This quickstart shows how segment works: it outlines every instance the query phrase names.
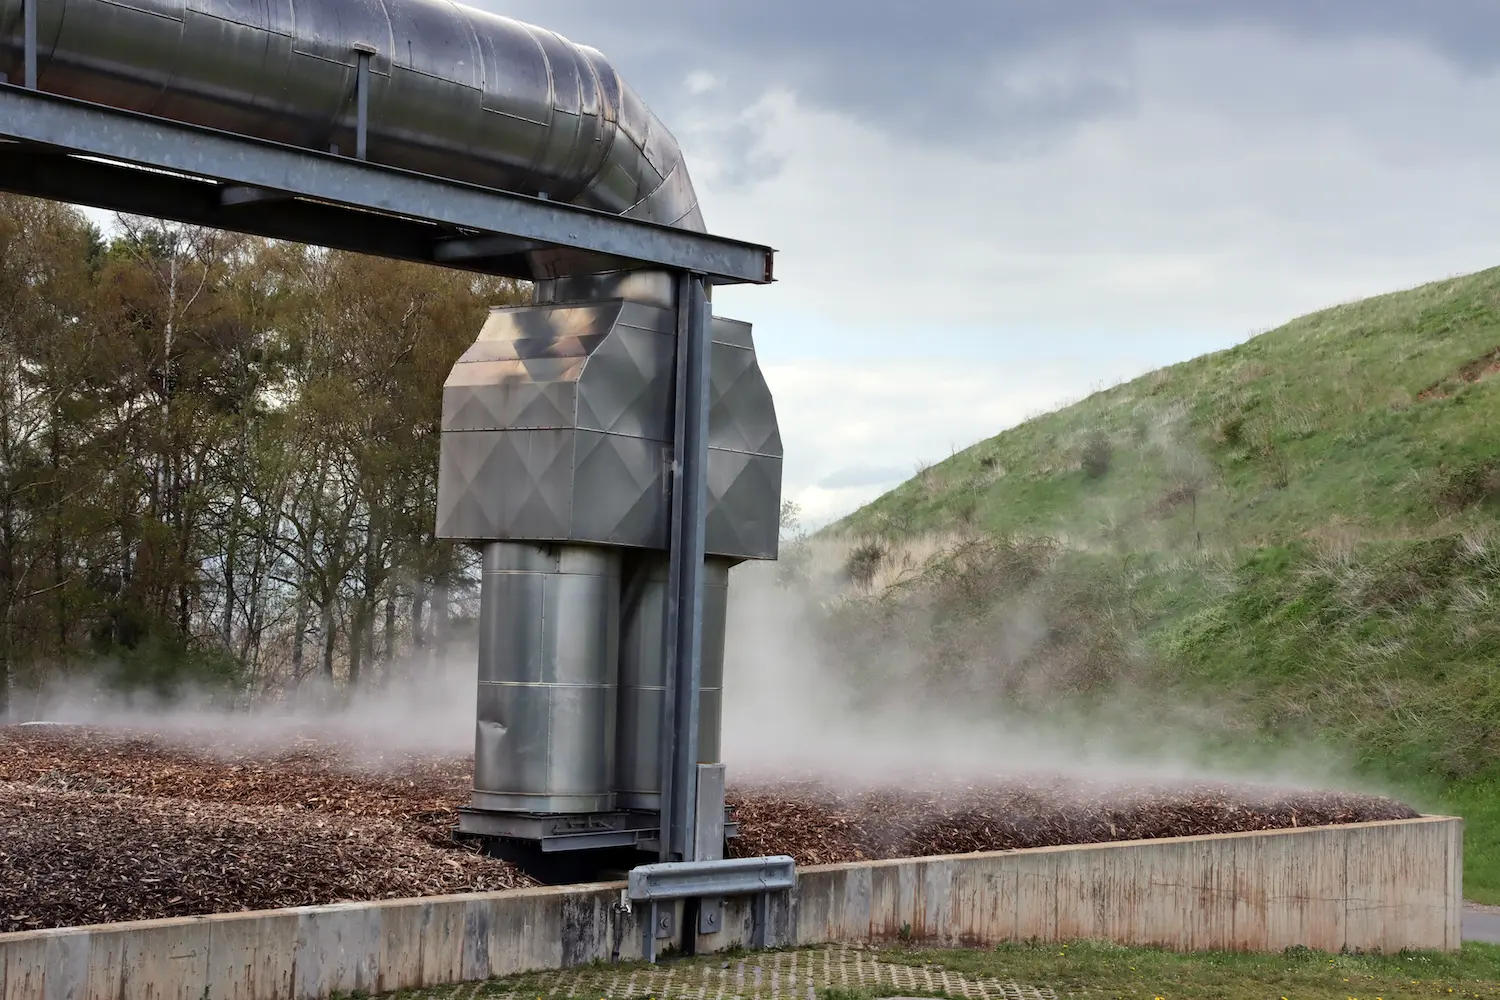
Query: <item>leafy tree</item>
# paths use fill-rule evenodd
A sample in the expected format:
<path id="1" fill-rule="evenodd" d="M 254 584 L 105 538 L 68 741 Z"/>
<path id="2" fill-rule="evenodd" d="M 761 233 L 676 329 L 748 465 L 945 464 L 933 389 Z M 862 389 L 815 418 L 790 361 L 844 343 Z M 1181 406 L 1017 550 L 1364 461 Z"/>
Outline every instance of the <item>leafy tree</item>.
<path id="1" fill-rule="evenodd" d="M 12 692 L 87 669 L 115 686 L 172 694 L 186 684 L 206 685 L 251 700 L 288 693 L 315 671 L 346 686 L 387 677 L 404 661 L 418 670 L 442 635 L 452 594 L 463 592 L 473 568 L 469 553 L 433 538 L 442 383 L 492 305 L 522 301 L 528 289 L 508 281 L 128 217 L 118 218 L 108 241 L 73 208 L 0 195 L 0 713 Z"/>

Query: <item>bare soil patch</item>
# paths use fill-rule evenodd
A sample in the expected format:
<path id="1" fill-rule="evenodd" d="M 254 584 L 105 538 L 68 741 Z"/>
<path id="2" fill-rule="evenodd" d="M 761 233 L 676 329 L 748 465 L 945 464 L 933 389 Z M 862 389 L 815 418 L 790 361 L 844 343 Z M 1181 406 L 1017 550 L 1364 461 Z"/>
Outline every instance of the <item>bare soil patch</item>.
<path id="1" fill-rule="evenodd" d="M 1453 374 L 1442 379 L 1418 393 L 1417 400 L 1422 401 L 1446 398 L 1450 396 L 1465 384 L 1472 384 L 1489 378 L 1500 372 L 1500 346 L 1493 350 L 1460 366 Z"/>

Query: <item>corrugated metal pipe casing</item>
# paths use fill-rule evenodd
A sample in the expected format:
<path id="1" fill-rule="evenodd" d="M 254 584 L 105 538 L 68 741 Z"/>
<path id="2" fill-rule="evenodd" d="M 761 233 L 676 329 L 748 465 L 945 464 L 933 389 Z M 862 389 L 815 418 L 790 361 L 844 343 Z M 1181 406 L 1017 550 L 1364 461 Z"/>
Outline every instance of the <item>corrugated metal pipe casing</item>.
<path id="1" fill-rule="evenodd" d="M 355 152 L 357 103 L 354 99 L 361 47 L 370 53 L 367 158 L 372 162 L 591 207 L 603 211 L 698 231 L 705 227 L 677 141 L 599 52 L 537 27 L 443 0 L 46 0 L 30 0 L 38 5 L 38 83 L 43 91 L 311 149 Z M 23 80 L 23 0 L 0 0 L 0 69 L 16 82 Z"/>
<path id="2" fill-rule="evenodd" d="M 548 546 L 495 542 L 484 546 L 479 645 L 479 677 L 473 805 L 500 811 L 556 813 L 606 811 L 614 807 L 613 784 L 619 650 L 621 554 L 619 549 L 585 546 Z"/>
<path id="3" fill-rule="evenodd" d="M 437 537 L 478 542 L 493 540 L 571 542 L 667 550 L 676 317 L 672 309 L 642 302 L 610 299 L 493 309 L 478 338 L 453 368 L 444 388 L 438 494 Z M 749 324 L 715 317 L 712 325 L 711 384 L 706 552 L 711 555 L 745 559 L 775 559 L 779 540 L 782 448 L 772 397 L 756 359 Z"/>
<path id="4" fill-rule="evenodd" d="M 660 808 L 660 735 L 665 685 L 668 507 L 675 385 L 676 315 L 669 275 L 623 274 L 545 283 L 538 291 L 553 302 L 492 310 L 475 344 L 456 363 L 444 389 L 438 501 L 438 537 L 481 543 L 485 552 L 479 709 L 473 806 L 494 811 L 558 813 Z M 698 760 L 713 763 L 719 758 L 728 570 L 738 560 L 775 558 L 779 532 L 782 449 L 771 395 L 758 365 L 748 325 L 715 317 L 712 330 L 707 526 Z"/>
<path id="5" fill-rule="evenodd" d="M 626 572 L 621 622 L 617 776 L 617 803 L 622 809 L 653 810 L 659 809 L 662 772 L 660 732 L 664 716 L 667 661 L 663 630 L 668 588 L 668 559 L 654 553 L 638 557 Z M 711 557 L 705 561 L 698 741 L 698 762 L 719 763 L 722 737 L 723 687 L 729 572 L 733 561 Z"/>

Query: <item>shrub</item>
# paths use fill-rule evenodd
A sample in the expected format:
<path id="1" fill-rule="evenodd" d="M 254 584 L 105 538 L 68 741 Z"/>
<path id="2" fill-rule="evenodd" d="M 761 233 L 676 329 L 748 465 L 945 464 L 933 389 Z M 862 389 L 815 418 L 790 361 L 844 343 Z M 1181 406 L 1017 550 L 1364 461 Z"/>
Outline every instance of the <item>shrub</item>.
<path id="1" fill-rule="evenodd" d="M 954 519 L 961 527 L 972 527 L 978 522 L 979 502 L 979 495 L 974 490 L 966 490 L 954 498 L 951 504 L 951 508 Z"/>
<path id="2" fill-rule="evenodd" d="M 176 641 L 160 639 L 154 636 L 133 647 L 119 646 L 102 650 L 97 669 L 99 678 L 107 688 L 125 694 L 147 694 L 167 703 L 187 694 L 229 699 L 242 681 L 239 664 L 226 652 L 212 648 L 202 648 Z"/>
<path id="3" fill-rule="evenodd" d="M 1218 442 L 1226 446 L 1235 446 L 1241 444 L 1244 440 L 1245 421 L 1242 414 L 1233 414 L 1220 418 L 1215 427 L 1215 437 Z"/>
<path id="4" fill-rule="evenodd" d="M 1081 458 L 1081 467 L 1085 475 L 1091 479 L 1100 479 L 1110 471 L 1113 454 L 1113 447 L 1108 437 L 1101 432 L 1095 432 L 1085 444 Z"/>
<path id="5" fill-rule="evenodd" d="M 851 583 L 862 588 L 868 588 L 873 582 L 875 577 L 888 555 L 886 547 L 880 540 L 869 539 L 859 544 L 850 551 L 844 563 L 844 574 Z"/>

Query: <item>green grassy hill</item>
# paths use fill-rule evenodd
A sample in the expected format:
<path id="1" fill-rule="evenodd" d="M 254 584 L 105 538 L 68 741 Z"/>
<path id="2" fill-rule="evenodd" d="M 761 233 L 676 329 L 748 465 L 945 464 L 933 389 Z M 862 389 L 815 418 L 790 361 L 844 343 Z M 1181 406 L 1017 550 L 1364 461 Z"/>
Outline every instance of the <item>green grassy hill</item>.
<path id="1" fill-rule="evenodd" d="M 1467 884 L 1469 897 L 1500 903 L 1500 377 L 1500 292 L 1500 268 L 1314 313 L 1236 347 L 1145 376 L 1009 430 L 931 467 L 829 530 L 844 542 L 843 569 L 864 596 L 834 613 L 858 616 L 876 634 L 921 632 L 922 660 L 934 675 L 962 660 L 968 686 L 1053 712 L 1123 704 L 1152 726 L 1195 728 L 1209 746 L 1251 757 L 1296 743 L 1394 786 L 1424 808 L 1457 810 L 1468 819 Z M 1045 610 L 1045 622 L 1021 656 L 993 640 L 1021 605 Z M 920 620 L 901 608 L 922 605 Z"/>

